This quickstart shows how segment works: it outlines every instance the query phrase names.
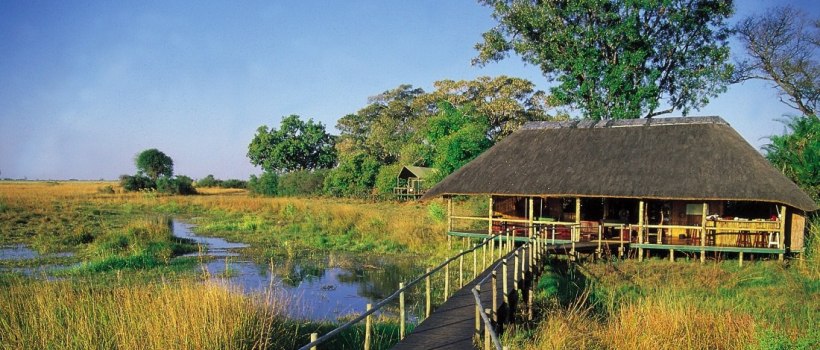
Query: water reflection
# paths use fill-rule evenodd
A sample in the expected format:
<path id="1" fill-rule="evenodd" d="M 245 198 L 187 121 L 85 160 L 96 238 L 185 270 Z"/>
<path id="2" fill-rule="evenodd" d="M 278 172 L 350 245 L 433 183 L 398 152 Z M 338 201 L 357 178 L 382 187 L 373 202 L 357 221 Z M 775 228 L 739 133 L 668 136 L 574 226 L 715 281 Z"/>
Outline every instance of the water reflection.
<path id="1" fill-rule="evenodd" d="M 391 294 L 397 289 L 400 282 L 410 281 L 423 272 L 406 259 L 396 260 L 382 257 L 368 258 L 331 254 L 321 259 L 309 259 L 274 262 L 274 265 L 253 262 L 237 254 L 244 245 L 227 242 L 218 238 L 197 237 L 191 230 L 191 225 L 174 222 L 174 236 L 193 239 L 208 245 L 208 255 L 216 257 L 200 265 L 205 273 L 222 281 L 227 284 L 239 287 L 246 293 L 262 293 L 271 289 L 280 296 L 289 300 L 290 304 L 299 306 L 288 308 L 291 318 L 315 320 L 335 320 L 346 315 L 362 313 L 366 308 L 366 304 L 378 302 Z"/>
<path id="2" fill-rule="evenodd" d="M 70 252 L 61 252 L 41 255 L 36 251 L 24 244 L 17 244 L 8 246 L 0 246 L 0 262 L 7 261 L 19 262 L 25 265 L 27 260 L 34 260 L 42 258 L 63 258 L 72 257 L 74 254 Z M 45 264 L 37 265 L 37 263 L 27 263 L 34 266 L 4 266 L 0 263 L 0 272 L 4 271 L 20 273 L 29 276 L 41 275 L 45 276 L 50 271 L 67 267 L 66 265 L 56 264 Z"/>

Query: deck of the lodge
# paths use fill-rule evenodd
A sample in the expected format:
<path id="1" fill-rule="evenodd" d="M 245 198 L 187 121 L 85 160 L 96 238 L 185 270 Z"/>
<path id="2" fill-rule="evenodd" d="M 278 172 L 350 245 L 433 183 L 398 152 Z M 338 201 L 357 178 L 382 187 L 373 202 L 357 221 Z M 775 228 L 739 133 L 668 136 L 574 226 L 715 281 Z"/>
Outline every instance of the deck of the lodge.
<path id="1" fill-rule="evenodd" d="M 391 349 L 475 349 L 473 338 L 475 331 L 475 299 L 471 291 L 475 286 L 476 282 L 491 274 L 494 264 L 483 272 L 475 279 L 457 291 L 442 305 L 437 308 L 430 316 L 422 322 L 403 340 Z M 491 280 L 489 277 L 481 286 L 481 296 L 482 304 L 486 307 L 492 306 Z M 565 254 L 573 248 L 570 244 L 549 245 L 549 254 Z M 512 291 L 514 262 L 512 253 L 507 258 L 508 273 L 507 280 Z M 576 251 L 593 251 L 598 247 L 597 243 L 584 242 L 575 245 Z M 497 281 L 498 299 L 502 298 L 503 283 Z M 502 278 L 501 268 L 498 264 L 497 274 L 498 278 Z M 528 258 L 525 250 L 524 261 Z"/>

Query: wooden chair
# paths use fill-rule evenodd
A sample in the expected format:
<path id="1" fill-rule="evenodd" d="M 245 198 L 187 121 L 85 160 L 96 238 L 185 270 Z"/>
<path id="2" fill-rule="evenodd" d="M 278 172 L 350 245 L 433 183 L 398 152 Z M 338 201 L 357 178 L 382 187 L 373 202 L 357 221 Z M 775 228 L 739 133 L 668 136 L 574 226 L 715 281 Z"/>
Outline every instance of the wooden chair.
<path id="1" fill-rule="evenodd" d="M 749 247 L 751 244 L 749 237 L 749 232 L 745 231 L 741 231 L 737 233 L 736 246 L 739 247 Z"/>

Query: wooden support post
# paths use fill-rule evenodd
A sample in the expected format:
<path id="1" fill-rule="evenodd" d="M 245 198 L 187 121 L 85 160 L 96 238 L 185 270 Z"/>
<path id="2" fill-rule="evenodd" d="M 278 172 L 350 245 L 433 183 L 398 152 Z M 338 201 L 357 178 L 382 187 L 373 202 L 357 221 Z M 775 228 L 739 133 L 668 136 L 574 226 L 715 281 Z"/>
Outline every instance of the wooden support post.
<path id="1" fill-rule="evenodd" d="M 700 237 L 701 246 L 700 257 L 701 264 L 705 263 L 705 247 L 708 233 L 706 229 L 706 218 L 708 214 L 708 203 L 703 201 L 702 216 L 701 228 Z"/>
<path id="2" fill-rule="evenodd" d="M 371 314 L 366 317 L 365 342 L 364 345 L 364 350 L 369 350 L 370 348 L 371 339 L 372 325 L 372 314 Z M 368 303 L 366 306 L 367 311 L 369 312 L 372 308 L 372 304 Z"/>
<path id="3" fill-rule="evenodd" d="M 482 270 L 486 268 L 487 266 L 486 258 L 487 254 L 487 238 L 486 240 L 485 238 L 484 243 L 482 246 Z"/>
<path id="4" fill-rule="evenodd" d="M 481 327 L 481 309 L 480 304 L 476 302 L 475 309 L 475 329 L 476 335 L 480 337 Z M 476 284 L 475 289 L 479 296 L 480 298 L 480 284 Z"/>
<path id="5" fill-rule="evenodd" d="M 576 196 L 575 201 L 575 223 L 580 226 L 581 218 L 581 198 Z"/>
<path id="6" fill-rule="evenodd" d="M 484 350 L 490 350 L 491 348 L 491 340 L 490 331 L 489 327 L 484 327 Z M 484 310 L 489 316 L 491 313 L 489 308 L 488 308 Z"/>
<path id="7" fill-rule="evenodd" d="M 452 221 L 453 212 L 452 209 L 453 209 L 452 202 L 452 197 L 448 196 L 447 199 L 447 217 L 448 219 L 447 224 L 448 234 L 450 233 L 448 232 L 453 232 Z"/>
<path id="8" fill-rule="evenodd" d="M 431 279 L 430 274 L 431 270 L 432 269 L 428 268 L 426 269 L 427 277 L 425 278 L 426 286 L 426 299 L 425 318 L 429 317 L 431 313 Z"/>
<path id="9" fill-rule="evenodd" d="M 477 248 L 478 247 L 474 246 L 472 251 L 473 255 L 473 280 L 477 277 L 478 268 L 477 261 Z"/>
<path id="10" fill-rule="evenodd" d="M 497 273 L 494 268 L 492 272 L 491 282 L 492 304 L 492 313 L 487 314 L 491 316 L 494 322 L 498 322 L 497 313 L 498 309 L 497 286 Z"/>
<path id="11" fill-rule="evenodd" d="M 601 223 L 598 227 L 598 245 L 596 253 L 597 254 L 597 258 L 600 259 L 602 256 L 602 244 L 601 239 L 602 241 L 602 234 L 603 226 Z"/>
<path id="12" fill-rule="evenodd" d="M 491 237 L 490 240 L 490 259 L 493 260 L 494 260 L 495 254 L 495 244 L 496 242 L 495 237 Z"/>
<path id="13" fill-rule="evenodd" d="M 743 251 L 740 251 L 739 254 L 739 266 L 742 267 L 743 265 Z"/>
<path id="14" fill-rule="evenodd" d="M 406 320 L 405 299 L 405 294 L 403 290 L 406 284 L 402 283 L 399 283 L 399 289 L 402 289 L 399 296 L 400 300 L 400 339 L 404 339 L 405 337 L 406 323 L 405 325 Z"/>
<path id="15" fill-rule="evenodd" d="M 508 276 L 507 271 L 508 269 L 507 264 L 507 260 L 505 257 L 502 261 L 502 289 L 503 305 L 505 306 L 509 306 L 508 299 Z"/>
<path id="16" fill-rule="evenodd" d="M 534 225 L 534 200 L 532 197 L 528 197 L 528 223 L 529 227 L 527 231 L 529 233 L 526 235 L 531 237 L 533 235 Z"/>
<path id="17" fill-rule="evenodd" d="M 778 242 L 778 249 L 785 249 L 785 230 L 787 218 L 787 210 L 785 205 L 782 205 L 780 212 L 780 222 Z M 778 257 L 778 261 L 783 262 L 784 260 L 784 254 L 779 252 Z"/>
<path id="18" fill-rule="evenodd" d="M 518 291 L 519 273 L 518 269 L 519 265 L 519 258 L 520 260 L 519 252 L 517 249 L 514 254 L 514 258 L 513 279 L 513 291 Z"/>
<path id="19" fill-rule="evenodd" d="M 491 196 L 489 197 L 488 218 L 488 235 L 491 236 L 493 235 L 493 197 Z"/>
<path id="20" fill-rule="evenodd" d="M 445 277 L 444 296 L 443 298 L 445 302 L 448 298 L 449 294 L 449 263 L 445 263 Z"/>
<path id="21" fill-rule="evenodd" d="M 528 321 L 533 321 L 534 317 L 533 305 L 534 303 L 534 293 L 536 281 L 533 275 L 533 278 L 528 285 L 529 286 L 528 291 L 528 303 L 527 307 L 528 313 Z"/>
<path id="22" fill-rule="evenodd" d="M 507 230 L 507 249 L 506 253 L 508 253 L 509 254 L 512 250 L 512 244 L 509 243 L 512 243 L 512 232 L 511 234 L 510 230 Z"/>
<path id="23" fill-rule="evenodd" d="M 643 231 L 644 219 L 644 209 L 645 207 L 643 199 L 639 201 L 638 222 L 638 241 L 641 246 L 644 242 L 644 235 Z M 638 256 L 639 262 L 643 261 L 644 253 L 643 248 L 639 246 L 638 252 Z"/>
<path id="24" fill-rule="evenodd" d="M 310 341 L 311 343 L 317 340 L 318 338 L 318 333 L 311 333 L 310 337 Z M 311 350 L 317 350 L 317 348 L 318 347 L 315 346 L 311 347 Z"/>
<path id="25" fill-rule="evenodd" d="M 463 274 L 464 252 L 465 251 L 461 250 L 459 256 L 459 288 L 463 287 L 464 283 L 463 282 Z"/>
<path id="26" fill-rule="evenodd" d="M 670 253 L 669 258 L 670 262 L 674 262 L 675 261 L 674 254 L 674 249 L 669 249 L 669 255 Z"/>

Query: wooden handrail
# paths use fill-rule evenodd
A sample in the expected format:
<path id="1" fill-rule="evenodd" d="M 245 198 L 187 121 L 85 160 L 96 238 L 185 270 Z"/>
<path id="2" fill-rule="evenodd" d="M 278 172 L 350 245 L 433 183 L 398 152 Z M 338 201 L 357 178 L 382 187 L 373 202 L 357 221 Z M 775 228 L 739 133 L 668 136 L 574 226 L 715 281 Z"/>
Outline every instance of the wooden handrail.
<path id="1" fill-rule="evenodd" d="M 455 260 L 488 244 L 493 239 L 485 239 L 483 242 L 468 250 L 463 251 L 456 255 L 446 260 L 441 264 L 412 281 L 406 284 L 403 288 L 399 288 L 389 296 L 374 305 L 364 313 L 357 317 L 332 330 L 324 335 L 298 349 L 301 350 L 310 350 L 311 348 L 321 344 L 326 341 L 331 339 L 340 333 L 366 318 L 380 309 L 399 296 L 403 292 L 431 276 Z"/>

